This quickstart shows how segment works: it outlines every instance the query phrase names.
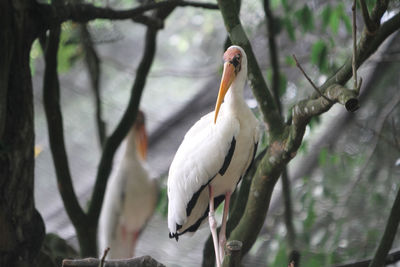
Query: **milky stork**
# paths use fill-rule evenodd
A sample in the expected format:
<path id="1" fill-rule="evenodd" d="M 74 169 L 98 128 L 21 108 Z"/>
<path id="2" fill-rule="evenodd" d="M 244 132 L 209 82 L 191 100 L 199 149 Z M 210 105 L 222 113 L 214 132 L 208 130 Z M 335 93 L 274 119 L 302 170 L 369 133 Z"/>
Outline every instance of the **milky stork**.
<path id="1" fill-rule="evenodd" d="M 141 231 L 153 213 L 155 208 L 158 196 L 158 191 L 155 180 L 151 179 L 143 165 L 147 152 L 147 135 L 146 135 L 144 114 L 139 110 L 136 121 L 127 136 L 125 153 L 121 162 L 117 175 L 111 177 L 108 184 L 100 221 L 100 225 L 99 238 L 102 244 L 102 248 L 110 247 L 109 258 L 115 259 L 122 258 L 129 258 L 133 256 L 136 242 Z"/>
<path id="2" fill-rule="evenodd" d="M 256 151 L 259 138 L 259 123 L 246 103 L 243 97 L 243 90 L 247 76 L 247 58 L 243 49 L 238 46 L 230 46 L 224 54 L 224 68 L 218 96 L 214 112 L 209 113 L 196 122 L 186 134 L 182 143 L 178 149 L 169 170 L 168 185 L 168 225 L 170 232 L 169 237 L 178 240 L 179 236 L 187 232 L 195 232 L 205 220 L 208 214 L 210 227 L 213 239 L 217 265 L 219 267 L 224 255 L 226 223 L 231 193 L 235 190 L 238 183 L 252 163 Z M 214 217 L 214 209 L 225 199 L 221 230 L 218 239 L 216 231 L 216 221 Z"/>

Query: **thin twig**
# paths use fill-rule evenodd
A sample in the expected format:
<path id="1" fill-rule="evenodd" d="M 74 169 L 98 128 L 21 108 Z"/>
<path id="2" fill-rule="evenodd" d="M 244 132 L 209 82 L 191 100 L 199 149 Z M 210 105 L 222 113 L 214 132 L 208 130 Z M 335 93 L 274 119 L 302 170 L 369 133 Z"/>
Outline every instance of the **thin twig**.
<path id="1" fill-rule="evenodd" d="M 302 67 L 294 54 L 292 54 L 292 56 L 294 59 L 296 63 L 297 68 L 298 67 L 305 77 L 309 82 L 318 94 L 325 99 L 330 103 L 334 102 L 328 98 L 324 95 L 322 93 L 309 77 L 305 72 L 303 68 Z"/>
<path id="2" fill-rule="evenodd" d="M 107 255 L 110 250 L 110 248 L 108 247 L 104 250 L 103 255 L 100 261 L 99 266 L 100 267 L 104 267 L 105 259 Z"/>
<path id="3" fill-rule="evenodd" d="M 353 20 L 352 31 L 353 47 L 352 66 L 353 75 L 354 83 L 354 89 L 358 88 L 357 85 L 357 74 L 356 61 L 357 45 L 356 38 L 357 40 L 356 33 L 357 28 L 356 23 L 356 0 L 353 0 L 352 10 Z"/>
<path id="4" fill-rule="evenodd" d="M 141 257 L 132 258 L 128 259 L 108 260 L 104 262 L 106 267 L 140 267 L 144 266 L 153 267 L 165 267 L 164 265 L 156 260 L 149 256 L 143 256 Z M 64 259 L 61 267 L 98 267 L 101 260 L 96 258 L 87 258 L 83 259 Z"/>

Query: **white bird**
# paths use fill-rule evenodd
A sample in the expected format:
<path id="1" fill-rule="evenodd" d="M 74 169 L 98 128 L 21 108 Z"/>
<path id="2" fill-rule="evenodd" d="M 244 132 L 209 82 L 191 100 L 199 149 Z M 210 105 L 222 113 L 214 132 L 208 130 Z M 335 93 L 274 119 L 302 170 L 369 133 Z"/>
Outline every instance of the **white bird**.
<path id="1" fill-rule="evenodd" d="M 224 255 L 226 223 L 231 194 L 252 163 L 256 151 L 259 138 L 259 123 L 246 103 L 243 97 L 243 90 L 247 76 L 247 58 L 243 49 L 238 46 L 230 46 L 224 54 L 224 68 L 215 111 L 207 114 L 194 124 L 186 134 L 182 143 L 178 149 L 169 170 L 168 185 L 168 225 L 170 232 L 169 237 L 178 240 L 179 236 L 187 232 L 195 232 L 209 214 L 209 222 L 214 244 L 217 266 L 220 266 Z M 225 199 L 222 224 L 218 242 L 216 231 L 216 222 L 214 216 L 214 209 Z"/>
<path id="2" fill-rule="evenodd" d="M 136 121 L 126 138 L 126 146 L 125 153 L 121 162 L 117 175 L 111 177 L 107 188 L 102 212 L 100 220 L 100 227 L 99 236 L 102 248 L 110 247 L 109 258 L 113 259 L 128 258 L 133 256 L 136 243 L 140 233 L 151 216 L 154 212 L 158 196 L 158 190 L 155 180 L 151 179 L 143 165 L 146 157 L 147 149 L 147 138 L 143 113 L 139 111 Z"/>

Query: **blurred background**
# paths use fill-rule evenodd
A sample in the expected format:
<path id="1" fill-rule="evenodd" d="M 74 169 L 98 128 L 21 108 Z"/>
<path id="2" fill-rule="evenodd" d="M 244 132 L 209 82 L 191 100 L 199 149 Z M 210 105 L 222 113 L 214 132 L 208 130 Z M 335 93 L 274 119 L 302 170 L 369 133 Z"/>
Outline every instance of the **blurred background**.
<path id="1" fill-rule="evenodd" d="M 299 153 L 290 163 L 288 171 L 291 184 L 293 220 L 298 245 L 301 249 L 302 266 L 328 266 L 338 263 L 372 256 L 383 232 L 390 209 L 400 184 L 400 83 L 398 78 L 400 67 L 400 32 L 389 38 L 371 58 L 360 67 L 359 76 L 363 77 L 359 111 L 349 114 L 341 105 L 336 105 L 329 111 L 311 122 Z M 155 213 L 140 237 L 136 251 L 137 256 L 150 255 L 167 266 L 198 266 L 202 259 L 203 245 L 209 234 L 209 228 L 205 227 L 191 236 L 182 236 L 178 243 L 168 238 L 166 185 L 168 169 L 173 157 L 187 130 L 203 115 L 214 109 L 221 71 L 224 46 L 227 36 L 219 11 L 186 7 L 176 9 L 166 20 L 164 29 L 158 34 L 156 57 L 146 84 L 140 107 L 145 112 L 149 139 L 147 168 L 151 176 L 157 180 L 161 189 L 160 199 Z M 285 117 L 294 103 L 311 95 L 313 90 L 293 62 L 291 55 L 295 54 L 306 71 L 316 84 L 321 84 L 338 68 L 351 53 L 351 5 L 346 1 L 295 1 L 273 0 L 270 5 L 277 19 L 277 42 L 282 75 L 281 95 Z M 84 208 L 91 195 L 101 152 L 97 136 L 94 98 L 84 57 L 82 42 L 76 24 L 69 22 L 63 24 L 59 57 L 62 108 L 67 151 L 75 189 L 81 204 Z M 87 25 L 101 62 L 101 101 L 107 134 L 112 132 L 125 110 L 136 71 L 143 50 L 145 26 L 128 21 L 95 20 Z M 58 190 L 48 141 L 47 126 L 43 107 L 42 88 L 44 65 L 40 45 L 35 43 L 31 56 L 32 71 L 34 84 L 36 145 L 40 152 L 36 157 L 35 178 L 35 203 L 45 221 L 47 233 L 56 233 L 77 249 L 76 234 L 63 206 Z M 286 266 L 287 232 L 283 217 L 283 204 L 280 181 L 278 182 L 264 227 L 255 244 L 244 261 L 245 266 Z M 266 24 L 262 1 L 243 1 L 240 16 L 267 82 L 271 80 Z M 98 6 L 109 5 L 117 10 L 139 5 L 135 0 L 110 0 L 109 2 L 95 1 Z M 257 104 L 249 89 L 245 93 L 249 105 L 258 115 Z M 400 240 L 397 234 L 393 248 L 400 248 Z M 357 20 L 360 34 L 363 27 L 361 15 Z M 392 9 L 397 11 L 399 2 L 394 1 Z M 122 153 L 118 153 L 114 165 L 120 161 Z M 386 13 L 384 19 L 390 18 L 391 14 Z"/>

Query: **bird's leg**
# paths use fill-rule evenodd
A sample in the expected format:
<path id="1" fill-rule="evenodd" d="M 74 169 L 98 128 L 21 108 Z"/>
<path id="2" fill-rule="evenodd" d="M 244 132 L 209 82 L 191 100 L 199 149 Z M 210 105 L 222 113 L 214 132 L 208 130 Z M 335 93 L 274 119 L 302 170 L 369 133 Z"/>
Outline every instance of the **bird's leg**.
<path id="1" fill-rule="evenodd" d="M 219 233 L 220 259 L 222 263 L 225 254 L 226 234 L 226 226 L 227 218 L 229 210 L 230 201 L 231 193 L 229 190 L 225 195 L 225 199 L 223 215 L 221 228 Z"/>
<path id="2" fill-rule="evenodd" d="M 217 233 L 216 228 L 217 230 L 217 223 L 214 216 L 214 202 L 213 189 L 211 185 L 209 185 L 209 221 L 210 229 L 212 234 L 214 247 L 215 251 L 215 255 L 216 259 L 217 267 L 220 267 L 221 265 L 219 254 L 219 247 Z"/>

